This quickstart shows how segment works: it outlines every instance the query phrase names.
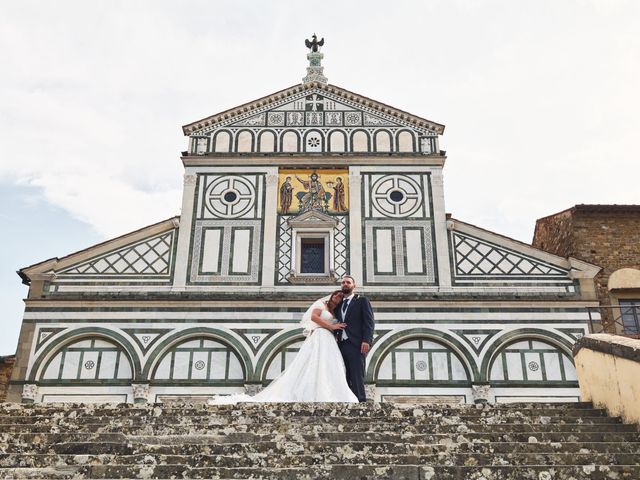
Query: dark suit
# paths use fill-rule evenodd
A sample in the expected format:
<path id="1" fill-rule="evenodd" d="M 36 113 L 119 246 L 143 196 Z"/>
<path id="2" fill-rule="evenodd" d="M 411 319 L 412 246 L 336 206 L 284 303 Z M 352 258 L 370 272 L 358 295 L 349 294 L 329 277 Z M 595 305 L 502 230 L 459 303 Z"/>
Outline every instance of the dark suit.
<path id="1" fill-rule="evenodd" d="M 334 311 L 334 315 L 339 322 L 347 324 L 346 328 L 347 340 L 342 340 L 342 330 L 335 331 L 341 353 L 345 363 L 348 385 L 360 402 L 367 401 L 364 386 L 365 364 L 365 355 L 361 353 L 361 345 L 364 341 L 371 346 L 373 342 L 374 322 L 373 310 L 369 301 L 366 297 L 354 295 L 349 304 L 344 319 L 342 315 L 342 303 L 338 305 Z"/>

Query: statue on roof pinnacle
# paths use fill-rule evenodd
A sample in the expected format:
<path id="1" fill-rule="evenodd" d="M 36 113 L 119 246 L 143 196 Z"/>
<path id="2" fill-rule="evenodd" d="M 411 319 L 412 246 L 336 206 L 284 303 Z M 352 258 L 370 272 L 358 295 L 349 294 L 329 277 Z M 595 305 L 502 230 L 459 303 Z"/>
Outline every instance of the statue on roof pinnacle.
<path id="1" fill-rule="evenodd" d="M 315 33 L 312 36 L 312 40 L 305 39 L 305 43 L 306 47 L 310 49 L 313 52 L 318 52 L 318 48 L 323 46 L 324 44 L 324 38 L 322 38 L 319 42 Z"/>

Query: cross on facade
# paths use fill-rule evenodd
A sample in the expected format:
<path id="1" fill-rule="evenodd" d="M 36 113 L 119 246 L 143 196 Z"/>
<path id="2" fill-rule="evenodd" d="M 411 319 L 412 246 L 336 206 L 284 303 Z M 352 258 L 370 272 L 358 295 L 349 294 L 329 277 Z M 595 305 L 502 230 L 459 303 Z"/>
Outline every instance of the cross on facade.
<path id="1" fill-rule="evenodd" d="M 306 98 L 306 110 L 317 111 L 322 111 L 324 103 L 323 98 L 317 95 L 316 93 L 311 96 Z"/>

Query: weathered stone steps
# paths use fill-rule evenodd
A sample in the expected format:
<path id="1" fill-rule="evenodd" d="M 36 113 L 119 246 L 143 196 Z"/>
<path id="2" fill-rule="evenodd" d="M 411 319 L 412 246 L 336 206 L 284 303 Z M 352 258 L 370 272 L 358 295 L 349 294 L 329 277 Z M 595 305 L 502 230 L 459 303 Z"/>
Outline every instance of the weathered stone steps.
<path id="1" fill-rule="evenodd" d="M 377 442 L 393 442 L 403 440 L 415 443 L 437 443 L 450 439 L 460 442 L 497 442 L 501 441 L 520 442 L 529 442 L 532 435 L 539 442 L 571 442 L 575 441 L 594 442 L 640 442 L 640 433 L 627 431 L 623 432 L 537 432 L 515 433 L 471 432 L 446 434 L 442 433 L 426 433 L 402 435 L 402 432 L 367 432 L 367 440 Z M 213 444 L 226 442 L 237 443 L 248 443 L 269 441 L 280 433 L 276 432 L 265 434 L 246 432 L 231 432 L 225 435 L 195 434 L 173 435 L 124 435 L 120 433 L 91 433 L 75 432 L 73 433 L 38 433 L 0 434 L 0 442 L 7 442 L 11 436 L 15 441 L 23 443 L 44 443 L 113 441 L 124 436 L 126 440 L 138 443 L 162 443 L 169 444 L 186 440 L 193 443 Z M 364 433 L 356 432 L 317 432 L 290 434 L 297 442 L 320 441 L 336 441 L 349 442 L 361 440 Z M 279 434 L 283 438 L 287 435 Z"/>
<path id="2" fill-rule="evenodd" d="M 225 435 L 232 433 L 241 433 L 268 434 L 272 433 L 289 434 L 339 433 L 343 432 L 369 434 L 395 431 L 404 435 L 428 433 L 439 434 L 460 434 L 485 432 L 488 425 L 470 425 L 462 423 L 442 424 L 403 425 L 399 422 L 369 423 L 359 423 L 343 424 L 338 422 L 313 424 L 292 424 L 275 420 L 273 423 L 263 423 L 219 426 L 219 425 L 181 426 L 191 434 Z M 73 424 L 36 425 L 14 424 L 6 424 L 2 426 L 2 434 L 23 433 L 120 433 L 128 435 L 144 434 L 149 435 L 167 435 L 175 431 L 176 425 L 165 426 L 160 424 L 122 425 L 114 424 L 73 423 Z M 620 432 L 637 432 L 637 428 L 632 425 L 606 424 L 553 424 L 502 423 L 490 425 L 491 431 L 495 433 L 555 433 Z"/>
<path id="3" fill-rule="evenodd" d="M 519 408 L 512 405 L 486 405 L 482 408 L 473 409 L 466 406 L 439 406 L 435 409 L 431 407 L 401 406 L 390 404 L 367 404 L 363 405 L 302 403 L 304 404 L 242 404 L 242 406 L 197 406 L 189 405 L 182 408 L 163 405 L 150 405 L 140 406 L 128 404 L 88 406 L 84 405 L 74 406 L 73 404 L 63 407 L 58 404 L 29 406 L 23 410 L 1 406 L 10 404 L 0 404 L 0 417 L 9 416 L 17 412 L 21 416 L 67 417 L 74 418 L 97 415 L 121 418 L 129 416 L 139 417 L 146 416 L 208 417 L 214 413 L 220 416 L 249 416 L 258 415 L 295 417 L 302 416 L 320 416 L 355 417 L 364 418 L 416 416 L 416 412 L 429 416 L 444 416 L 457 415 L 463 412 L 467 416 L 506 415 L 529 416 L 559 415 L 566 416 L 605 416 L 606 412 L 602 409 L 587 408 L 587 404 L 570 403 L 555 406 L 547 404 L 540 405 L 526 404 Z"/>
<path id="4" fill-rule="evenodd" d="M 575 453 L 528 453 L 494 454 L 464 453 L 419 455 L 411 454 L 377 454 L 364 451 L 354 452 L 346 449 L 342 451 L 327 453 L 289 455 L 280 457 L 269 452 L 246 455 L 154 455 L 150 454 L 118 455 L 109 454 L 89 455 L 78 454 L 74 455 L 38 454 L 24 455 L 0 454 L 0 467 L 44 468 L 53 465 L 83 466 L 88 465 L 180 465 L 193 468 L 210 467 L 239 468 L 246 467 L 249 462 L 253 467 L 272 468 L 280 467 L 285 468 L 335 464 L 354 465 L 418 465 L 451 466 L 560 465 L 640 465 L 637 453 L 624 453 L 596 454 L 591 452 Z"/>
<path id="5" fill-rule="evenodd" d="M 492 425 L 504 423 L 510 423 L 516 420 L 520 423 L 539 424 L 620 424 L 622 420 L 618 417 L 596 416 L 574 416 L 560 415 L 546 416 L 542 415 L 532 416 L 519 415 L 501 416 L 484 416 L 452 415 L 446 416 L 426 415 L 422 416 L 404 416 L 399 418 L 386 416 L 372 417 L 367 418 L 377 422 L 388 422 L 392 421 L 396 424 L 427 425 L 438 423 L 461 423 L 469 425 Z M 243 424 L 254 424 L 266 421 L 273 422 L 278 422 L 288 421 L 281 418 L 269 416 L 235 417 L 212 414 L 205 420 L 201 417 L 164 416 L 158 417 L 151 416 L 125 417 L 118 420 L 121 425 L 142 425 L 187 426 Z M 113 421 L 114 417 L 87 415 L 80 417 L 42 416 L 8 416 L 0 417 L 0 425 L 16 424 L 31 425 L 55 425 L 78 421 L 94 424 L 108 424 Z M 295 423 L 302 424 L 306 423 L 318 424 L 339 422 L 345 424 L 354 424 L 361 423 L 362 419 L 357 417 L 317 416 L 298 416 Z"/>
<path id="6" fill-rule="evenodd" d="M 640 467 L 635 465 L 599 466 L 595 465 L 573 466 L 558 466 L 536 465 L 523 467 L 503 466 L 493 466 L 490 471 L 485 467 L 441 467 L 410 465 L 402 466 L 336 465 L 297 468 L 190 468 L 176 465 L 110 466 L 66 467 L 40 469 L 16 468 L 3 471 L 4 478 L 71 478 L 78 473 L 85 478 L 176 478 L 198 478 L 284 480 L 301 479 L 368 478 L 402 480 L 466 480 L 488 478 L 492 480 L 601 480 L 624 479 L 634 480 L 640 477 Z"/>
<path id="7" fill-rule="evenodd" d="M 389 404 L 346 405 L 342 404 L 244 404 L 235 406 L 177 405 L 102 405 L 88 406 L 35 405 L 31 406 L 1 404 L 0 412 L 0 478 L 276 478 L 280 479 L 347 478 L 380 478 L 434 480 L 521 480 L 640 479 L 640 433 L 635 426 L 622 425 L 619 418 L 608 418 L 603 410 L 592 408 L 589 404 L 468 406 L 401 406 Z"/>
<path id="8" fill-rule="evenodd" d="M 453 443 L 449 441 L 437 444 L 423 444 L 359 441 L 361 442 L 308 442 L 303 445 L 304 454 L 327 454 L 339 451 L 349 451 L 355 454 L 362 452 L 374 454 L 404 455 L 429 455 L 444 452 L 459 452 L 500 454 L 521 453 L 578 453 L 585 451 L 596 453 L 631 453 L 640 456 L 640 442 L 545 442 L 521 443 L 513 442 Z M 102 442 L 95 444 L 86 442 L 46 444 L 9 444 L 4 447 L 0 444 L 0 452 L 17 454 L 55 454 L 90 455 L 110 454 L 129 455 L 140 454 L 163 455 L 237 455 L 271 453 L 269 454 L 293 453 L 290 442 L 268 442 L 210 444 L 186 443 L 165 445 L 151 444 L 138 444 L 118 442 Z"/>

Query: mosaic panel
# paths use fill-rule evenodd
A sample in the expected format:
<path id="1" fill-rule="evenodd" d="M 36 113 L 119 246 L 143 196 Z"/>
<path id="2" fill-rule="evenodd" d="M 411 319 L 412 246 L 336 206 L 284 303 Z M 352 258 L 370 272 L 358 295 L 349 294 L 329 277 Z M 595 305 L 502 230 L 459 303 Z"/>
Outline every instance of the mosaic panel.
<path id="1" fill-rule="evenodd" d="M 343 213 L 348 211 L 349 203 L 349 195 L 348 176 L 348 170 L 321 170 L 298 169 L 294 170 L 280 170 L 279 178 L 278 213 L 285 215 L 303 213 L 310 210 L 316 210 L 328 214 Z"/>

